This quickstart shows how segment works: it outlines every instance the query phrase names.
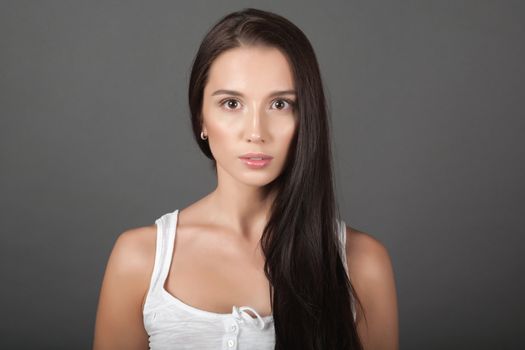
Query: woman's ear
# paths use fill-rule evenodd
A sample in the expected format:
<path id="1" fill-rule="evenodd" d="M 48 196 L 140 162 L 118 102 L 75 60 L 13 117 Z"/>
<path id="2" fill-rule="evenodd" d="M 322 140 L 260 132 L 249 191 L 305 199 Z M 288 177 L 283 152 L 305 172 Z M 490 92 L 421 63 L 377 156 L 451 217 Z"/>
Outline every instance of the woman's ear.
<path id="1" fill-rule="evenodd" d="M 201 115 L 201 131 L 204 132 L 207 136 L 207 130 L 206 125 L 204 121 L 204 117 L 205 116 Z"/>

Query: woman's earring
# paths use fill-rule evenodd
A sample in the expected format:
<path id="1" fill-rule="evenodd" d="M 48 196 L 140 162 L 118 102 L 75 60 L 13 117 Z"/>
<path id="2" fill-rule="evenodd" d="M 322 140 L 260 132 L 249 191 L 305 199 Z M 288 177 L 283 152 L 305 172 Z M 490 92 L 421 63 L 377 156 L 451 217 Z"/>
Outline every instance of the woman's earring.
<path id="1" fill-rule="evenodd" d="M 206 140 L 207 139 L 207 135 L 206 137 L 203 131 L 202 131 L 200 135 L 200 136 L 202 140 Z"/>

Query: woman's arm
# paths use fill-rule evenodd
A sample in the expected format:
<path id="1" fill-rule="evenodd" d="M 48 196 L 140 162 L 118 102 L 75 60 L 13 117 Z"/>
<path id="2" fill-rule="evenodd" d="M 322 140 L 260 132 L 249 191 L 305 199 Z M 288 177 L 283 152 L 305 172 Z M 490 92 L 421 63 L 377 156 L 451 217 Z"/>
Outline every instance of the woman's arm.
<path id="1" fill-rule="evenodd" d="M 347 239 L 346 250 L 349 273 L 352 283 L 363 306 L 363 311 L 357 307 L 357 328 L 365 350 L 398 350 L 399 346 L 397 299 L 394 274 L 390 257 L 387 250 L 381 242 L 367 234 L 347 227 Z"/>
<path id="2" fill-rule="evenodd" d="M 93 350 L 145 350 L 149 349 L 148 336 L 143 325 L 142 302 L 149 286 L 150 277 L 153 269 L 155 246 L 155 241 L 152 237 L 150 228 L 144 227 L 129 230 L 119 235 L 114 245 L 107 264 L 100 292 L 99 301 L 96 317 Z"/>

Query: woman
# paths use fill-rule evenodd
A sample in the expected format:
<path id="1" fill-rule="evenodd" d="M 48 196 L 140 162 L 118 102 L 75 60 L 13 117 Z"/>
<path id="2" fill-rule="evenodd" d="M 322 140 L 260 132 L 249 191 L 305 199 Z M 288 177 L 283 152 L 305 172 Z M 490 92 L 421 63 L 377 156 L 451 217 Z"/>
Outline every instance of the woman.
<path id="1" fill-rule="evenodd" d="M 319 68 L 313 49 L 303 32 L 288 20 L 274 13 L 249 8 L 225 16 L 205 36 L 193 63 L 189 87 L 189 100 L 194 137 L 203 153 L 210 159 L 218 177 L 215 190 L 187 207 L 162 215 L 150 226 L 127 230 L 119 236 L 110 255 L 101 289 L 95 328 L 94 349 L 236 349 L 398 349 L 397 303 L 393 272 L 388 252 L 382 244 L 371 236 L 353 229 L 340 220 L 333 187 L 329 124 Z"/>

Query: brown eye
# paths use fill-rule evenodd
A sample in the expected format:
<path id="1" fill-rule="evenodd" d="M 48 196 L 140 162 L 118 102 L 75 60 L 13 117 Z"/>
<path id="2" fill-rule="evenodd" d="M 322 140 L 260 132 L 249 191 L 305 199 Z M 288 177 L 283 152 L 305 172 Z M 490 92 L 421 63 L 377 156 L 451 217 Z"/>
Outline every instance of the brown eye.
<path id="1" fill-rule="evenodd" d="M 229 100 L 227 104 L 229 106 L 227 107 L 235 108 L 237 105 L 237 101 L 231 100 Z"/>
<path id="2" fill-rule="evenodd" d="M 289 100 L 285 99 L 277 99 L 279 100 L 275 100 L 275 104 L 278 110 L 281 110 L 286 108 L 286 104 L 288 104 L 290 108 L 293 107 L 293 102 Z"/>
<path id="3" fill-rule="evenodd" d="M 284 101 L 280 100 L 276 101 L 276 106 L 279 110 L 280 109 L 284 108 Z"/>
<path id="4" fill-rule="evenodd" d="M 236 109 L 239 103 L 237 100 L 233 99 L 226 99 L 228 100 L 223 100 L 221 103 L 221 105 L 225 105 L 226 103 L 227 109 Z"/>

